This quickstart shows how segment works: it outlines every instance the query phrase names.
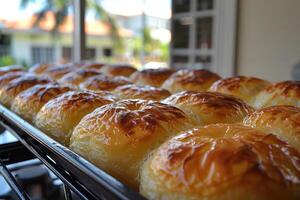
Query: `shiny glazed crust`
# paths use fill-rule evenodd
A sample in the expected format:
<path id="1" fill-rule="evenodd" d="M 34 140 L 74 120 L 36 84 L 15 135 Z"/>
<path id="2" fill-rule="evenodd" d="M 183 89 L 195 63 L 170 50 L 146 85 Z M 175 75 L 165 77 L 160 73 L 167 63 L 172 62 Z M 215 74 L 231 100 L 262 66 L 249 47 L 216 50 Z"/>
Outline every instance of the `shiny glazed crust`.
<path id="1" fill-rule="evenodd" d="M 121 76 L 128 77 L 137 70 L 137 69 L 130 65 L 125 65 L 119 64 L 121 65 L 116 64 L 114 65 L 106 65 L 101 68 L 100 71 L 101 72 L 107 75 L 114 76 Z"/>
<path id="2" fill-rule="evenodd" d="M 132 84 L 130 85 L 126 85 L 117 87 L 113 92 L 115 94 L 121 99 L 135 99 L 154 100 L 159 101 L 171 95 L 167 90 L 160 88 L 149 86 L 140 86 Z"/>
<path id="3" fill-rule="evenodd" d="M 122 85 L 126 85 L 131 83 L 127 78 L 123 77 L 114 77 L 103 75 L 99 75 L 87 79 L 86 81 L 82 82 L 79 86 L 79 88 L 94 91 L 110 91 L 114 90 L 117 87 Z"/>
<path id="4" fill-rule="evenodd" d="M 62 94 L 71 90 L 69 87 L 61 86 L 57 84 L 47 84 L 43 85 L 37 85 L 30 88 L 22 92 L 18 95 L 17 95 L 12 104 L 11 109 L 13 111 L 19 115 L 24 119 L 30 122 L 33 122 L 35 117 L 40 109 L 45 104 L 50 100 L 56 97 L 61 94 Z"/>
<path id="5" fill-rule="evenodd" d="M 275 136 L 271 134 L 266 134 L 254 129 L 235 124 L 220 124 L 218 125 L 209 125 L 202 128 L 193 130 L 177 136 L 168 141 L 161 146 L 153 154 L 145 163 L 141 171 L 141 179 L 140 192 L 148 199 L 162 199 L 166 200 L 181 199 L 205 199 L 222 200 L 255 199 L 300 199 L 300 155 L 298 151 L 280 140 Z"/>
<path id="6" fill-rule="evenodd" d="M 55 80 L 58 80 L 59 79 L 68 73 L 76 69 L 75 66 L 71 65 L 58 65 L 60 66 L 55 66 L 51 67 L 46 70 L 45 70 L 43 74 L 45 74 L 49 76 L 51 78 Z"/>
<path id="7" fill-rule="evenodd" d="M 95 71 L 97 70 L 87 69 L 78 69 L 74 71 L 72 71 L 70 72 L 65 75 L 61 78 L 60 78 L 58 82 L 60 82 L 60 83 L 72 86 L 77 86 L 82 82 L 93 76 L 95 76 L 100 74 L 102 73 Z"/>
<path id="8" fill-rule="evenodd" d="M 153 101 L 139 100 L 122 100 L 111 104 L 107 105 L 97 109 L 93 112 L 83 118 L 74 130 L 70 142 L 70 148 L 120 180 L 133 188 L 137 189 L 138 185 L 138 171 L 141 163 L 146 156 L 168 138 L 183 130 L 191 126 L 187 117 L 184 112 L 172 106 Z"/>
<path id="9" fill-rule="evenodd" d="M 285 81 L 281 82 L 275 83 L 269 86 L 260 92 L 257 96 L 254 103 L 254 107 L 259 108 L 267 107 L 275 105 L 291 105 L 300 107 L 300 81 Z"/>
<path id="10" fill-rule="evenodd" d="M 74 127 L 78 124 L 82 117 L 91 112 L 95 109 L 102 106 L 106 104 L 112 103 L 112 101 L 104 97 L 99 96 L 95 93 L 84 91 L 86 92 L 76 92 L 72 91 L 61 95 L 47 102 L 40 110 L 37 115 L 35 119 L 35 125 L 45 133 L 51 137 L 64 145 L 68 146 L 70 137 Z"/>
<path id="11" fill-rule="evenodd" d="M 139 71 L 136 72 L 131 75 L 130 80 L 136 84 L 139 85 L 148 85 L 158 87 L 160 87 L 164 81 L 172 75 L 175 71 L 175 70 L 167 68 L 161 68 L 157 69 L 147 69 Z"/>
<path id="12" fill-rule="evenodd" d="M 0 88 L 0 102 L 7 107 L 10 108 L 13 101 L 16 96 L 21 92 L 35 85 L 42 84 L 50 83 L 52 81 L 51 80 L 44 77 L 38 77 L 34 75 L 30 74 L 28 74 L 12 80 L 4 86 L 5 87 Z"/>
<path id="13" fill-rule="evenodd" d="M 42 74 L 46 71 L 52 67 L 56 66 L 54 65 L 56 64 L 41 63 L 43 64 L 37 64 L 32 67 L 29 68 L 29 72 L 31 72 L 37 74 Z"/>
<path id="14" fill-rule="evenodd" d="M 273 133 L 286 142 L 296 148 L 300 151 L 300 108 L 292 106 L 272 106 L 265 108 L 261 109 L 254 112 L 249 116 L 244 119 L 244 124 L 248 126 L 262 130 L 269 133 Z"/>
<path id="15" fill-rule="evenodd" d="M 187 90 L 188 91 L 207 91 L 209 88 L 213 83 L 221 78 L 220 76 L 214 73 L 207 70 L 194 70 L 184 69 L 178 71 L 172 75 L 163 83 L 162 88 L 166 89 L 172 93 L 175 93 Z"/>
<path id="16" fill-rule="evenodd" d="M 203 125 L 215 123 L 232 123 L 241 122 L 246 115 L 250 114 L 253 110 L 253 108 L 240 99 L 233 96 L 228 95 L 214 92 L 203 92 L 185 91 L 175 94 L 174 94 L 167 98 L 163 102 L 177 107 L 181 109 L 186 112 L 189 116 L 196 124 L 201 126 Z"/>
<path id="17" fill-rule="evenodd" d="M 11 81 L 22 76 L 26 75 L 26 72 L 22 71 L 17 71 L 15 72 L 10 72 L 0 76 L 0 88 L 4 87 L 6 85 Z"/>
<path id="18" fill-rule="evenodd" d="M 253 77 L 237 76 L 236 77 L 232 77 L 216 81 L 210 88 L 210 91 L 223 93 L 239 97 L 240 98 L 246 102 L 251 105 L 253 105 L 253 101 L 255 97 L 260 91 L 264 89 L 271 84 L 269 83 L 271 82 L 257 78 Z"/>
<path id="19" fill-rule="evenodd" d="M 22 66 L 16 65 L 10 65 L 12 66 L 1 67 L 0 70 L 0 76 L 1 76 L 7 73 L 13 72 L 24 71 L 24 68 Z"/>

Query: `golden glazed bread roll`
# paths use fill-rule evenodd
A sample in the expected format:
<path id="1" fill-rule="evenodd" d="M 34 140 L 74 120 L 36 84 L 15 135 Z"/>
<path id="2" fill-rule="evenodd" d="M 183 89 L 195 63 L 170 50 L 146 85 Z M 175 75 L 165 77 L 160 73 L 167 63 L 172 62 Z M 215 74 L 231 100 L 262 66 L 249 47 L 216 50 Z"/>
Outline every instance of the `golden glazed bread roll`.
<path id="1" fill-rule="evenodd" d="M 10 72 L 0 76 L 0 88 L 4 87 L 6 85 L 11 81 L 22 76 L 25 76 L 26 74 L 26 72 L 22 71 L 18 71 L 14 72 Z"/>
<path id="2" fill-rule="evenodd" d="M 42 74 L 50 68 L 53 67 L 55 67 L 55 64 L 41 63 L 43 64 L 37 64 L 30 68 L 29 67 L 29 72 L 37 74 Z"/>
<path id="3" fill-rule="evenodd" d="M 214 73 L 207 70 L 199 69 L 201 70 L 196 70 L 182 69 L 173 74 L 163 83 L 162 88 L 166 89 L 172 93 L 175 93 L 187 90 L 188 91 L 207 91 L 209 88 L 213 83 L 221 78 L 220 76 Z"/>
<path id="4" fill-rule="evenodd" d="M 132 74 L 130 78 L 132 82 L 133 82 L 138 85 L 148 85 L 158 87 L 160 87 L 164 81 L 172 75 L 175 71 L 175 70 L 168 68 L 159 68 L 157 69 L 147 69 L 139 71 L 136 72 Z"/>
<path id="5" fill-rule="evenodd" d="M 154 100 L 159 101 L 171 95 L 167 90 L 160 88 L 149 86 L 140 86 L 132 84 L 128 85 L 125 85 L 117 87 L 114 91 L 114 95 L 115 94 L 121 99 L 135 99 Z"/>
<path id="6" fill-rule="evenodd" d="M 65 75 L 61 78 L 60 78 L 58 82 L 71 86 L 75 86 L 76 87 L 82 82 L 86 80 L 91 77 L 101 74 L 102 73 L 95 71 L 97 70 L 87 69 L 78 69 L 74 71 L 72 71 L 70 72 Z"/>
<path id="7" fill-rule="evenodd" d="M 149 158 L 145 163 L 141 171 L 141 177 L 140 192 L 149 200 L 224 200 L 237 200 L 246 199 L 259 200 L 276 199 L 280 200 L 285 199 L 300 199 L 300 155 L 298 151 L 271 134 L 266 134 L 254 129 L 235 124 L 220 124 L 218 125 L 210 125 L 181 134 L 171 139 L 158 148 Z"/>
<path id="8" fill-rule="evenodd" d="M 95 109 L 104 105 L 113 102 L 109 99 L 101 96 L 94 93 L 85 91 L 83 92 L 76 92 L 72 91 L 61 95 L 51 100 L 44 105 L 40 110 L 37 115 L 35 119 L 35 125 L 44 132 L 51 137 L 64 145 L 68 146 L 70 137 L 74 127 L 78 124 L 82 117 L 91 112 Z"/>
<path id="9" fill-rule="evenodd" d="M 271 82 L 257 78 L 253 77 L 237 76 L 236 77 L 232 77 L 224 79 L 219 80 L 217 81 L 211 86 L 210 91 L 223 93 L 239 97 L 240 98 L 246 102 L 251 105 L 253 105 L 253 101 L 255 97 L 260 91 L 264 89 L 271 84 L 269 83 Z"/>
<path id="10" fill-rule="evenodd" d="M 50 83 L 51 81 L 50 79 L 43 77 L 38 77 L 32 74 L 28 74 L 12 80 L 4 86 L 5 87 L 0 88 L 0 102 L 7 107 L 10 108 L 13 101 L 16 96 L 23 91 L 35 85 L 42 84 Z"/>
<path id="11" fill-rule="evenodd" d="M 51 67 L 44 71 L 43 74 L 45 74 L 49 76 L 51 78 L 55 80 L 58 80 L 59 79 L 68 73 L 77 69 L 76 68 L 74 65 L 69 65 L 65 64 L 67 65 L 60 65 Z"/>
<path id="12" fill-rule="evenodd" d="M 284 81 L 282 82 L 274 83 L 263 90 L 257 95 L 255 99 L 254 106 L 256 108 L 260 108 L 267 107 L 275 105 L 291 105 L 300 107 L 300 81 Z"/>
<path id="13" fill-rule="evenodd" d="M 79 86 L 79 88 L 88 90 L 97 91 L 110 91 L 114 90 L 117 87 L 122 85 L 126 85 L 131 83 L 127 78 L 119 76 L 120 77 L 114 77 L 103 75 L 97 75 L 99 76 L 94 76 L 81 83 Z"/>
<path id="14" fill-rule="evenodd" d="M 18 95 L 17 95 L 12 104 L 11 109 L 13 111 L 29 122 L 33 122 L 35 117 L 43 105 L 47 103 L 50 100 L 56 97 L 61 94 L 62 94 L 71 90 L 69 87 L 61 86 L 57 84 L 47 84 L 43 85 L 37 85 L 30 88 L 22 92 Z"/>
<path id="15" fill-rule="evenodd" d="M 163 102 L 177 107 L 185 111 L 196 124 L 201 126 L 203 125 L 215 123 L 232 123 L 241 122 L 246 115 L 250 114 L 254 109 L 240 99 L 233 96 L 228 95 L 219 93 L 211 92 L 201 92 L 189 91 L 185 91 L 172 95 L 161 102 Z"/>
<path id="16" fill-rule="evenodd" d="M 0 67 L 0 76 L 1 76 L 7 73 L 13 72 L 24 71 L 24 68 L 22 66 L 16 65 L 12 65 L 10 66 Z"/>
<path id="17" fill-rule="evenodd" d="M 169 137 L 177 133 L 190 127 L 189 121 L 184 112 L 172 106 L 153 101 L 139 100 L 122 100 L 117 102 L 101 107 L 83 118 L 74 130 L 70 142 L 70 148 L 120 180 L 133 188 L 137 189 L 138 185 L 138 171 L 141 163 L 147 155 Z"/>
<path id="18" fill-rule="evenodd" d="M 99 71 L 104 65 L 105 67 L 105 63 L 97 62 L 87 62 L 89 63 L 84 63 L 81 67 L 81 68 L 86 69 L 91 69 Z"/>
<path id="19" fill-rule="evenodd" d="M 132 65 L 126 64 L 114 64 L 112 65 L 106 65 L 101 68 L 100 71 L 101 72 L 107 75 L 112 76 L 121 76 L 128 77 L 133 73 L 136 71 L 136 67 L 135 69 Z"/>
<path id="20" fill-rule="evenodd" d="M 248 126 L 262 130 L 266 132 L 275 134 L 280 138 L 296 148 L 300 151 L 300 108 L 292 106 L 272 106 L 265 108 L 261 109 L 254 112 L 249 116 L 244 119 L 244 124 Z"/>

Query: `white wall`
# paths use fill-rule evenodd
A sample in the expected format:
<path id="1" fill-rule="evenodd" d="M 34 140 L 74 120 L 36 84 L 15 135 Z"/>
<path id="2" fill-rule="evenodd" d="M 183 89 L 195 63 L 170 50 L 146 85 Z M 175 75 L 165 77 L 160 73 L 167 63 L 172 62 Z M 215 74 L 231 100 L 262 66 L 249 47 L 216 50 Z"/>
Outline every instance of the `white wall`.
<path id="1" fill-rule="evenodd" d="M 245 75 L 252 75 L 275 81 L 286 79 L 291 79 L 291 72 L 292 68 L 295 64 L 300 62 L 300 0 L 239 0 L 238 38 L 237 59 L 238 74 Z"/>

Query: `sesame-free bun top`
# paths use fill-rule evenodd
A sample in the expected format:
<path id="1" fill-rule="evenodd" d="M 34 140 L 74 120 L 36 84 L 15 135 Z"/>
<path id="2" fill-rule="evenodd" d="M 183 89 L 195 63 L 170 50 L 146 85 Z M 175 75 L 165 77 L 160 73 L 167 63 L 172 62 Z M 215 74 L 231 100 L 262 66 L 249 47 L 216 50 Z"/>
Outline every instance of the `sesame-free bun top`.
<path id="1" fill-rule="evenodd" d="M 4 75 L 4 74 L 12 72 L 22 71 L 26 70 L 21 66 L 17 65 L 12 65 L 10 66 L 0 67 L 0 76 Z"/>
<path id="2" fill-rule="evenodd" d="M 281 199 L 300 199 L 300 155 L 298 151 L 271 134 L 266 134 L 262 132 L 251 128 L 236 124 L 218 124 L 216 125 L 210 125 L 181 134 L 171 139 L 159 147 L 148 159 L 143 166 L 141 172 L 141 177 L 140 192 L 149 200 L 218 200 L 231 200 L 250 199 L 254 200 Z"/>
<path id="3" fill-rule="evenodd" d="M 100 71 L 101 72 L 107 75 L 112 76 L 121 76 L 128 77 L 137 70 L 130 64 L 112 64 L 110 65 L 106 65 L 101 68 Z"/>
<path id="4" fill-rule="evenodd" d="M 276 135 L 280 138 L 296 148 L 300 151 L 300 108 L 293 106 L 286 106 L 283 105 L 279 106 L 274 106 L 263 108 L 254 112 L 250 115 L 245 118 L 243 123 L 248 126 L 262 130 L 266 132 L 271 133 Z"/>
<path id="5" fill-rule="evenodd" d="M 35 85 L 42 84 L 50 83 L 52 80 L 45 77 L 39 77 L 35 75 L 31 74 L 27 74 L 25 75 L 20 77 L 12 80 L 3 87 L 0 88 L 0 102 L 7 107 L 10 108 L 11 105 L 15 97 L 21 92 Z"/>
<path id="6" fill-rule="evenodd" d="M 213 92 L 204 92 L 188 91 L 184 91 L 172 95 L 163 101 L 163 102 L 177 107 L 181 109 L 186 112 L 189 116 L 196 124 L 201 126 L 203 125 L 215 123 L 232 123 L 241 122 L 246 115 L 250 114 L 254 109 L 246 103 L 240 99 L 236 97 L 224 94 Z"/>
<path id="7" fill-rule="evenodd" d="M 73 65 L 67 64 L 63 65 L 60 65 L 51 67 L 44 71 L 43 74 L 45 74 L 49 76 L 51 78 L 55 80 L 58 80 L 59 79 L 68 73 L 76 69 L 77 68 Z"/>
<path id="8" fill-rule="evenodd" d="M 210 87 L 210 91 L 218 92 L 231 95 L 236 96 L 240 98 L 246 102 L 251 105 L 253 105 L 253 101 L 255 97 L 260 91 L 264 89 L 272 83 L 269 82 L 258 78 L 252 77 L 238 76 L 234 76 L 236 77 L 225 78 L 227 79 L 222 79 L 217 81 Z"/>
<path id="9" fill-rule="evenodd" d="M 162 88 L 169 90 L 171 93 L 175 93 L 183 91 L 207 91 L 212 84 L 216 81 L 220 79 L 221 79 L 221 77 L 215 73 L 202 69 L 194 70 L 186 69 L 182 69 L 173 74 L 163 83 Z"/>
<path id="10" fill-rule="evenodd" d="M 255 99 L 254 106 L 254 107 L 259 108 L 267 107 L 275 105 L 291 105 L 300 107 L 300 81 L 284 81 L 282 82 L 274 83 L 267 87 L 258 94 Z"/>
<path id="11" fill-rule="evenodd" d="M 0 76 L 0 88 L 4 87 L 7 84 L 11 81 L 22 76 L 26 75 L 27 72 L 21 71 L 17 71 L 15 72 L 10 72 Z"/>
<path id="12" fill-rule="evenodd" d="M 102 75 L 98 75 L 89 78 L 85 81 L 80 84 L 79 87 L 79 88 L 87 90 L 98 91 L 111 91 L 115 89 L 117 87 L 121 85 L 126 85 L 131 83 L 127 78 L 120 76 L 113 77 L 111 76 Z"/>
<path id="13" fill-rule="evenodd" d="M 84 81 L 93 76 L 95 76 L 101 74 L 101 73 L 95 70 L 91 69 L 80 69 L 80 68 L 66 74 L 61 78 L 57 81 L 59 82 L 63 84 L 64 84 L 77 87 L 80 83 Z"/>
<path id="14" fill-rule="evenodd" d="M 121 99 L 135 99 L 154 100 L 159 101 L 166 98 L 171 95 L 167 90 L 160 88 L 149 86 L 140 86 L 132 84 L 128 84 L 130 85 L 125 85 L 117 87 L 113 92 L 115 94 Z"/>
<path id="15" fill-rule="evenodd" d="M 82 117 L 91 112 L 95 109 L 109 103 L 113 102 L 109 99 L 91 92 L 85 91 L 70 91 L 59 96 L 47 102 L 40 110 L 37 115 L 35 119 L 35 125 L 45 133 L 51 137 L 64 145 L 68 146 L 70 137 L 74 127 L 78 124 Z"/>
<path id="16" fill-rule="evenodd" d="M 189 121 L 184 112 L 175 107 L 154 101 L 140 100 L 123 100 L 100 107 L 93 112 L 83 118 L 74 130 L 70 142 L 70 148 L 123 182 L 136 190 L 138 187 L 138 172 L 140 165 L 150 152 L 171 136 L 190 127 Z"/>
<path id="17" fill-rule="evenodd" d="M 131 75 L 130 80 L 131 78 L 131 81 L 138 85 L 148 85 L 158 87 L 160 87 L 165 80 L 171 76 L 175 71 L 175 70 L 168 68 L 159 68 L 157 69 L 146 69 L 139 71 L 137 71 Z"/>
<path id="18" fill-rule="evenodd" d="M 105 63 L 97 62 L 86 62 L 88 63 L 84 63 L 83 65 L 79 66 L 84 69 L 91 69 L 99 71 L 104 65 L 105 67 Z"/>
<path id="19" fill-rule="evenodd" d="M 18 95 L 17 95 L 12 104 L 11 109 L 13 111 L 29 122 L 33 122 L 35 117 L 43 105 L 47 103 L 50 100 L 62 94 L 71 90 L 69 87 L 63 86 L 57 85 L 59 84 L 49 83 L 51 84 L 37 85 L 32 87 L 22 92 Z"/>
<path id="20" fill-rule="evenodd" d="M 57 66 L 55 64 L 45 63 L 40 63 L 42 64 L 37 64 L 32 67 L 29 68 L 29 72 L 37 74 L 42 74 L 47 70 L 52 67 L 53 67 Z"/>

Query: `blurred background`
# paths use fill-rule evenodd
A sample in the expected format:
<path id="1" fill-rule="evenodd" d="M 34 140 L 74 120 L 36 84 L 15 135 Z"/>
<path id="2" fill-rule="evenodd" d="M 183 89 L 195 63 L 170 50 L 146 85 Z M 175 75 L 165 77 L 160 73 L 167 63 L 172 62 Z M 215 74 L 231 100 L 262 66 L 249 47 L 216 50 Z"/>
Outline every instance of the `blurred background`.
<path id="1" fill-rule="evenodd" d="M 272 81 L 277 81 L 287 79 L 300 79 L 300 13 L 298 9 L 300 5 L 300 1 L 296 0 L 186 0 L 85 0 L 85 23 L 86 47 L 84 51 L 84 58 L 88 60 L 107 62 L 125 62 L 133 64 L 139 69 L 144 68 L 170 67 L 179 68 L 203 68 L 212 70 L 224 76 L 239 75 L 257 76 Z M 0 6 L 0 66 L 12 64 L 21 64 L 29 67 L 37 63 L 51 62 L 59 62 L 66 63 L 74 60 L 73 51 L 74 44 L 80 41 L 73 41 L 74 27 L 74 2 L 70 0 L 9 0 Z"/>

